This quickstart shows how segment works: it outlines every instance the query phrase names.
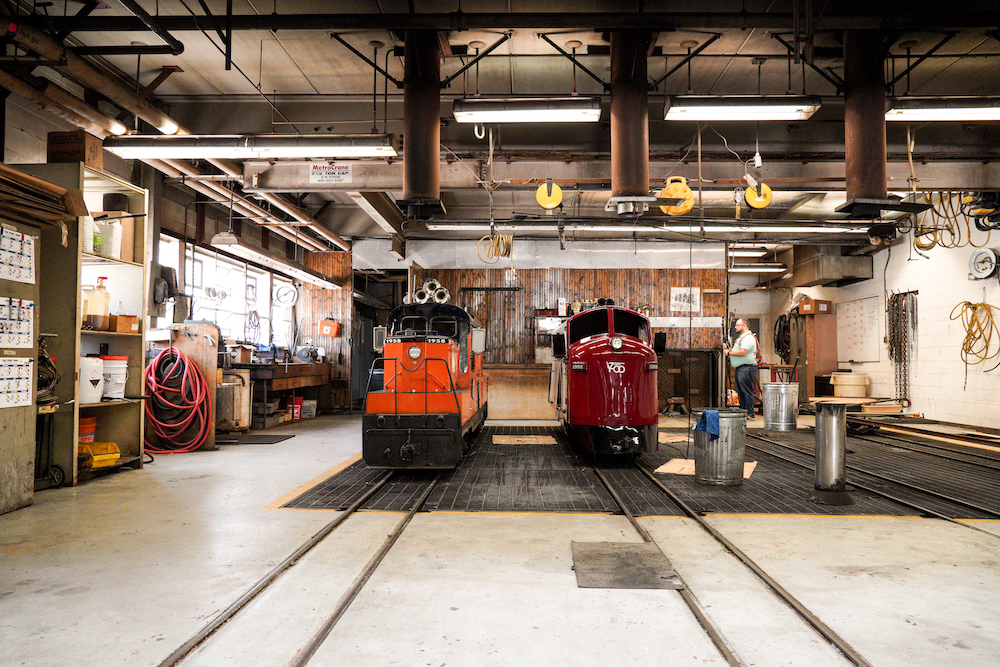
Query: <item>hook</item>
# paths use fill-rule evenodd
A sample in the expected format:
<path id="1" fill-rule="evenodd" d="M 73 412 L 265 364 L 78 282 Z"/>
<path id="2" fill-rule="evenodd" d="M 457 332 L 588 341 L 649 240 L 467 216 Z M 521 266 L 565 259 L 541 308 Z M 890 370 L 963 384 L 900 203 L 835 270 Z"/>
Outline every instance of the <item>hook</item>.
<path id="1" fill-rule="evenodd" d="M 486 135 L 486 132 L 484 124 L 480 124 L 476 123 L 478 124 L 474 124 L 474 133 L 477 139 L 484 139 Z"/>

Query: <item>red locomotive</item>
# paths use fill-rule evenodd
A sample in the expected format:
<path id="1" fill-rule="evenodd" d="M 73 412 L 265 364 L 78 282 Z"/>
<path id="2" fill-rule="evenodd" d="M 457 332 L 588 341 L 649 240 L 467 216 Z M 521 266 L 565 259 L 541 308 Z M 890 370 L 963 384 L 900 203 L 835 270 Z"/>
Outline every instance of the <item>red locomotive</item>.
<path id="1" fill-rule="evenodd" d="M 549 401 L 555 404 L 559 418 L 575 446 L 595 455 L 621 455 L 634 457 L 657 449 L 658 404 L 657 391 L 657 355 L 665 350 L 666 336 L 662 333 L 652 334 L 649 320 L 638 312 L 615 306 L 611 299 L 601 299 L 596 307 L 572 316 L 555 331 L 553 337 L 553 362 L 550 374 Z"/>
<path id="2" fill-rule="evenodd" d="M 465 309 L 445 303 L 415 303 L 398 307 L 390 313 L 386 327 L 375 328 L 375 348 L 383 354 L 373 365 L 384 364 L 384 385 L 367 393 L 363 421 L 363 458 L 370 467 L 396 469 L 443 469 L 456 467 L 466 451 L 466 436 L 479 429 L 487 417 L 487 381 L 483 374 L 483 353 L 485 349 L 485 330 Z"/>

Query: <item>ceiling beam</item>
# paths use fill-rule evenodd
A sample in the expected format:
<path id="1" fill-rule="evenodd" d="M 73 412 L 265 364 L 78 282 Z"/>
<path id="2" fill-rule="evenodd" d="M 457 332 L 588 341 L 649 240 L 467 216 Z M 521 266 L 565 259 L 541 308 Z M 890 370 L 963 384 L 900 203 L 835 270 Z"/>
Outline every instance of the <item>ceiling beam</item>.
<path id="1" fill-rule="evenodd" d="M 789 31 L 795 29 L 795 18 L 792 12 L 536 12 L 491 13 L 459 11 L 448 13 L 392 14 L 367 13 L 341 14 L 232 15 L 231 26 L 233 31 L 344 30 L 417 30 L 459 31 L 477 29 L 602 29 L 607 30 L 640 29 L 660 31 L 691 29 L 760 29 Z M 885 30 L 942 29 L 984 29 L 998 26 L 996 12 L 983 10 L 941 12 L 939 6 L 932 5 L 926 10 L 914 5 L 905 12 L 849 12 L 824 15 L 823 30 L 836 31 L 855 29 Z M 141 20 L 133 17 L 67 17 L 51 16 L 38 19 L 58 32 L 141 32 L 148 29 Z M 164 30 L 172 32 L 215 30 L 212 20 L 204 16 L 158 16 L 157 21 Z"/>
<path id="2" fill-rule="evenodd" d="M 390 235 L 403 233 L 401 224 L 406 220 L 393 200 L 385 191 L 369 191 L 365 192 L 349 191 L 345 193 L 377 224 Z"/>

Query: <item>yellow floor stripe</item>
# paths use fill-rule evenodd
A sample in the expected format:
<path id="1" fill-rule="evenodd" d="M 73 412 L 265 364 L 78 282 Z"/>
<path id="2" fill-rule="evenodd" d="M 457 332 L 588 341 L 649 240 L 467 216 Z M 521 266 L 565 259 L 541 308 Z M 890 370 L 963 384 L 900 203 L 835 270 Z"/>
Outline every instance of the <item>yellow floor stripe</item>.
<path id="1" fill-rule="evenodd" d="M 707 513 L 703 516 L 710 517 L 724 517 L 743 518 L 772 517 L 791 518 L 831 518 L 858 519 L 862 518 L 867 519 L 873 518 L 910 519 L 919 519 L 924 517 L 912 515 L 840 515 L 814 514 L 792 514 L 770 513 Z"/>
<path id="2" fill-rule="evenodd" d="M 308 490 L 316 486 L 361 459 L 361 454 L 359 453 L 354 456 L 346 460 L 337 466 L 325 472 L 320 476 L 312 480 L 283 496 L 277 500 L 262 508 L 265 510 L 274 510 L 281 509 L 281 506 L 306 492 Z"/>

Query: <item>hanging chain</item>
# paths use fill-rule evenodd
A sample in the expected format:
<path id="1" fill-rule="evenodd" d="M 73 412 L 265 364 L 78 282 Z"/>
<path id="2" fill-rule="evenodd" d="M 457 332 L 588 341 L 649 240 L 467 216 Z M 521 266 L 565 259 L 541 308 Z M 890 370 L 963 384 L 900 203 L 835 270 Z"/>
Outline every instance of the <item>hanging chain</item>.
<path id="1" fill-rule="evenodd" d="M 917 324 L 917 305 L 915 292 L 890 295 L 887 305 L 888 316 L 886 341 L 888 346 L 889 357 L 894 366 L 896 398 L 909 400 L 909 382 L 910 372 L 909 367 L 914 348 L 914 340 Z"/>

